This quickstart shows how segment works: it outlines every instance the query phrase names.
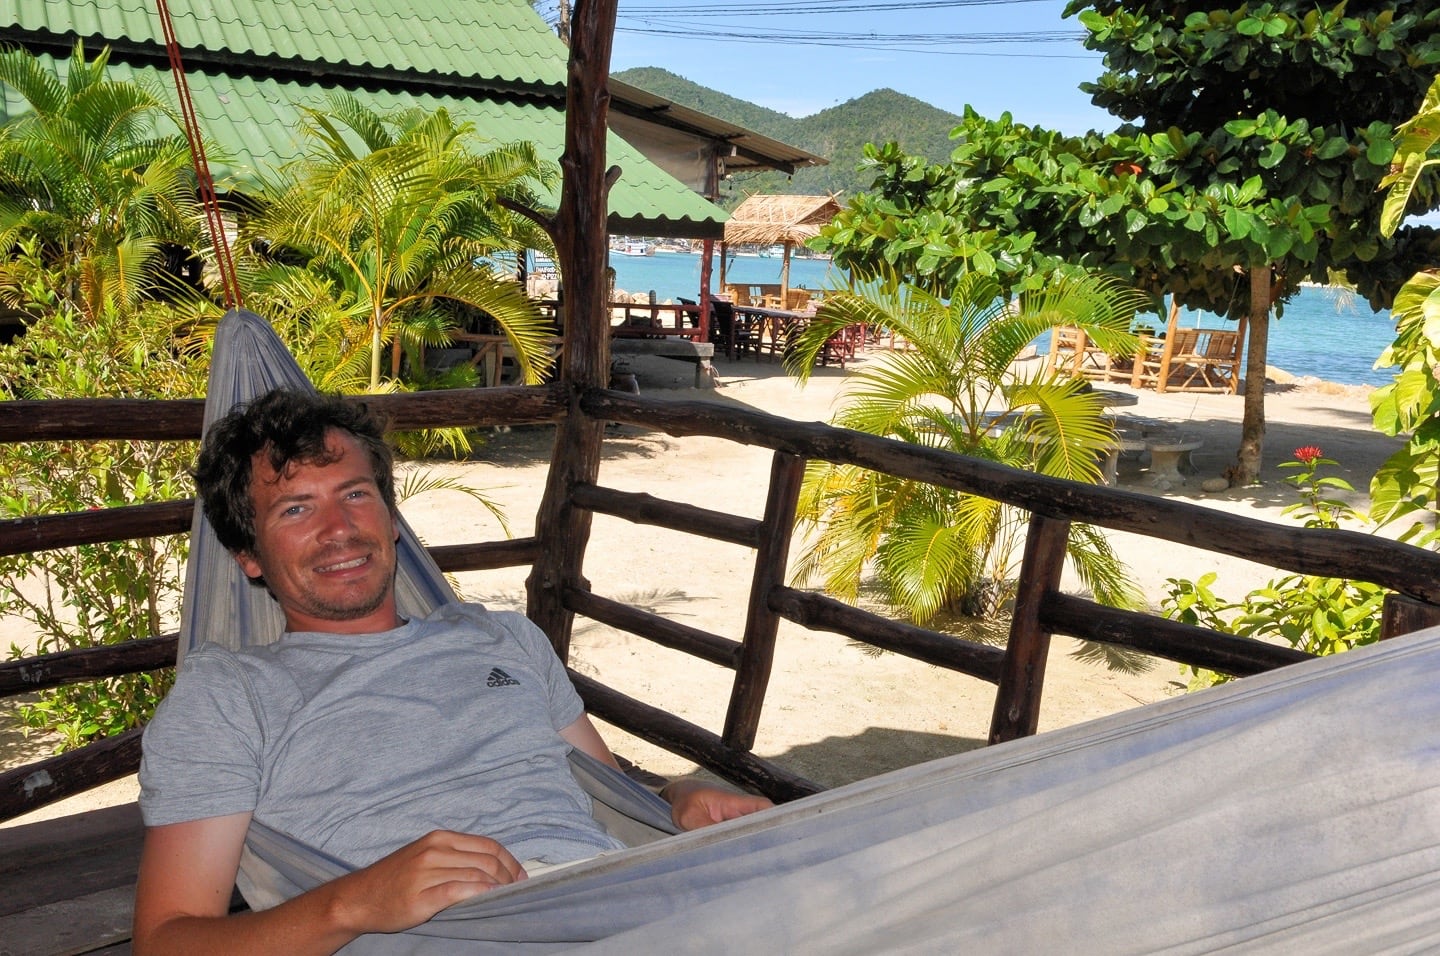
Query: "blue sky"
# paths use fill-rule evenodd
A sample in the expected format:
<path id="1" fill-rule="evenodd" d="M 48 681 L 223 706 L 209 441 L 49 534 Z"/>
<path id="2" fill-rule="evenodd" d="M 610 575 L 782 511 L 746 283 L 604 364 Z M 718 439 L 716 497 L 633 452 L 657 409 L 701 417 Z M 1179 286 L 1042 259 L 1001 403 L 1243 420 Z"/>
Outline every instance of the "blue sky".
<path id="1" fill-rule="evenodd" d="M 1077 86 L 1101 74 L 1099 56 L 1082 48 L 1078 20 L 1061 18 L 1066 0 L 960 0 L 923 3 L 892 0 L 745 0 L 675 2 L 671 0 L 620 0 L 611 70 L 646 66 L 661 67 L 702 85 L 796 117 L 806 116 L 886 86 L 959 114 L 967 104 L 990 118 L 1008 110 L 1018 121 L 1074 134 L 1116 126 L 1114 118 L 1095 108 Z"/>

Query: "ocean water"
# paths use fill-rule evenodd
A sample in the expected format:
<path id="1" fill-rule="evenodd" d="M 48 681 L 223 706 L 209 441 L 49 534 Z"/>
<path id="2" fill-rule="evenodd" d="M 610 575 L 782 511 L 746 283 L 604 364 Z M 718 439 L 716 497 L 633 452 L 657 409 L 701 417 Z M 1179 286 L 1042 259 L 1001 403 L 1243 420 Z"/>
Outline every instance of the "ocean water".
<path id="1" fill-rule="evenodd" d="M 1284 318 L 1272 320 L 1267 362 L 1296 376 L 1310 376 L 1335 383 L 1382 385 L 1390 382 L 1394 369 L 1374 370 L 1373 364 L 1395 335 L 1389 312 L 1374 313 L 1362 300 L 1339 289 L 1306 286 L 1286 304 Z M 658 253 L 652 256 L 611 255 L 611 265 L 616 269 L 616 288 L 633 293 L 654 290 L 659 301 L 698 297 L 701 256 L 676 253 Z M 727 264 L 727 279 L 738 284 L 779 282 L 781 259 L 738 255 Z M 842 275 L 826 260 L 791 258 L 790 286 L 817 289 L 840 281 Z M 1186 311 L 1179 320 L 1181 324 L 1221 328 L 1234 326 L 1215 316 Z M 713 264 L 712 290 L 719 287 L 718 255 Z M 1043 338 L 1038 344 L 1042 349 L 1049 344 Z M 1163 317 L 1154 322 L 1163 328 Z"/>

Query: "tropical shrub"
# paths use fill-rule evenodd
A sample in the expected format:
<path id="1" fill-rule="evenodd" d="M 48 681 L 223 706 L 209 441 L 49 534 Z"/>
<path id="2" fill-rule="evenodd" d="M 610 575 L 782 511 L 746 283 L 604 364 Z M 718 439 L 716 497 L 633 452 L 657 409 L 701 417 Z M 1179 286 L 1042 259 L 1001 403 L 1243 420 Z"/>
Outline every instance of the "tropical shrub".
<path id="1" fill-rule="evenodd" d="M 1239 636 L 1283 643 L 1321 657 L 1379 640 L 1382 606 L 1388 590 L 1373 583 L 1310 575 L 1285 575 L 1231 603 L 1212 590 L 1218 576 L 1210 571 L 1196 581 L 1169 578 L 1161 609 L 1168 618 Z M 1369 518 L 1342 499 L 1328 496 L 1331 491 L 1353 491 L 1351 484 L 1336 476 L 1319 474 L 1320 467 L 1336 465 L 1316 446 L 1303 446 L 1294 450 L 1294 459 L 1278 467 L 1297 472 L 1284 480 L 1296 486 L 1301 498 L 1282 511 L 1301 520 L 1306 528 L 1339 528 L 1342 521 L 1369 523 Z M 1190 690 L 1230 681 L 1231 676 L 1188 665 Z"/>
<path id="2" fill-rule="evenodd" d="M 25 335 L 0 349 L 0 400 L 91 397 L 176 398 L 203 395 L 209 343 L 188 336 L 189 316 L 171 306 L 150 302 L 129 313 L 112 306 L 84 315 L 66 302 L 31 302 L 32 319 Z M 37 629 L 36 654 L 118 643 L 162 634 L 177 623 L 188 536 L 175 535 L 48 550 L 0 558 L 0 613 L 23 616 Z M 0 445 L 0 514 L 7 518 L 65 513 L 183 498 L 193 493 L 187 471 L 194 454 L 194 444 L 129 441 L 11 443 Z M 48 690 L 16 710 L 26 727 L 58 730 L 64 749 L 144 723 L 170 684 L 169 671 L 117 677 Z M 11 657 L 23 656 L 21 648 L 11 646 Z"/>
<path id="3" fill-rule="evenodd" d="M 405 352 L 417 359 L 419 348 L 447 344 L 460 309 L 488 315 L 510 342 L 527 381 L 537 381 L 549 331 L 519 284 L 483 264 L 489 253 L 520 248 L 551 248 L 548 238 L 531 221 L 509 211 L 502 201 L 534 206 L 534 189 L 554 181 L 554 166 L 540 159 L 532 144 L 506 144 L 482 153 L 470 150 L 474 127 L 455 123 L 446 111 L 409 110 L 383 117 L 348 94 L 335 93 L 327 111 L 306 110 L 301 132 L 310 149 L 263 189 L 260 211 L 245 222 L 244 245 L 251 299 L 293 337 L 327 345 L 311 354 L 314 363 L 324 354 L 329 368 L 309 370 L 321 388 L 350 391 L 399 387 Z"/>
<path id="4" fill-rule="evenodd" d="M 1113 445 L 1114 432 L 1098 394 L 1081 380 L 1035 373 L 1015 375 L 1015 361 L 1038 335 L 1058 325 L 1075 325 L 1118 353 L 1136 347 L 1128 327 L 1142 299 L 1110 278 L 1061 279 L 1007 304 L 993 278 L 966 272 L 943 297 L 909 285 L 877 283 L 829 296 L 786 356 L 789 370 L 804 381 L 827 338 L 854 324 L 893 330 L 909 347 L 884 354 L 850 376 L 834 424 L 1065 478 L 1093 482 L 1101 477 L 1100 457 Z M 1012 597 L 1026 515 L 993 500 L 849 466 L 814 461 L 807 470 L 798 509 L 798 527 L 812 535 L 794 570 L 797 583 L 819 578 L 827 592 L 850 601 L 858 600 L 863 576 L 872 568 L 888 602 L 919 623 L 947 610 L 987 619 L 999 614 Z M 1122 607 L 1138 607 L 1140 598 L 1103 534 L 1090 526 L 1073 526 L 1068 556 L 1083 581 L 1102 602 Z"/>
<path id="5" fill-rule="evenodd" d="M 0 87 L 18 96 L 27 109 L 0 129 L 0 249 L 26 244 L 29 255 L 8 257 L 0 265 L 0 285 L 45 283 L 79 315 L 95 318 L 105 310 L 134 311 L 147 297 L 192 298 L 195 292 L 170 265 L 180 249 L 199 249 L 200 222 L 188 145 L 160 91 L 141 81 L 117 81 L 107 78 L 108 50 L 87 61 L 78 43 L 63 78 L 21 49 L 0 52 Z"/>
<path id="6" fill-rule="evenodd" d="M 0 349 L 0 400 L 91 397 L 161 398 L 203 395 L 207 354 L 199 335 L 208 306 L 183 274 L 191 265 L 179 251 L 199 248 L 199 212 L 187 144 L 160 90 L 142 82 L 110 80 L 104 51 L 88 62 L 77 45 L 63 78 L 24 51 L 0 52 L 0 84 L 28 108 L 0 129 L 0 245 L 11 251 L 0 263 L 0 303 L 25 318 L 26 334 Z M 24 616 L 37 629 L 36 652 L 45 653 L 154 636 L 175 622 L 187 539 L 177 536 L 44 551 L 0 559 L 0 613 Z M 39 442 L 0 445 L 0 513 L 7 517 L 61 513 L 186 497 L 190 447 L 143 442 Z M 24 725 L 57 729 L 63 748 L 134 726 L 146 718 L 169 681 L 165 674 L 139 674 L 46 691 L 17 709 Z"/>

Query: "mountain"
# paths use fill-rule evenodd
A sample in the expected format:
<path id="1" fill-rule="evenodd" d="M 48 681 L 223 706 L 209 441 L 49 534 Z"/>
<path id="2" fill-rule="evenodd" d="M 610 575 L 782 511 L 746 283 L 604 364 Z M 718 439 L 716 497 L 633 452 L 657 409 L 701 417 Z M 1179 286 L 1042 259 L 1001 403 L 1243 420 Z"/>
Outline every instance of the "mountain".
<path id="1" fill-rule="evenodd" d="M 614 74 L 617 79 L 682 105 L 734 123 L 828 159 L 831 165 L 815 169 L 802 169 L 791 178 L 778 171 L 738 175 L 726 183 L 721 205 L 730 208 L 752 193 L 824 194 L 830 192 L 851 195 L 869 189 L 869 177 L 857 171 L 864 143 L 897 141 L 905 151 L 938 162 L 947 158 L 953 146 L 948 133 L 962 121 L 959 116 L 890 89 L 881 89 L 806 117 L 797 118 L 715 91 L 660 68 L 635 68 Z"/>

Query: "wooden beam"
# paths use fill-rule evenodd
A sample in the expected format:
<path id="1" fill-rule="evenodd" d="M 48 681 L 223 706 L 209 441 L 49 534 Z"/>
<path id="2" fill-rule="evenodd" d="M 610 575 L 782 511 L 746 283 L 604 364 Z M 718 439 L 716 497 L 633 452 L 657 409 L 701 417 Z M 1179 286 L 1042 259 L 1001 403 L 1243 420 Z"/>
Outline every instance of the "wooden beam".
<path id="1" fill-rule="evenodd" d="M 1045 671 L 1051 636 L 1041 618 L 1040 611 L 1045 593 L 1058 590 L 1066 553 L 1070 522 L 1035 514 L 1030 520 L 1009 638 L 1002 666 L 1002 674 L 995 702 L 989 738 L 991 744 L 1034 734 L 1037 730 Z"/>
<path id="2" fill-rule="evenodd" d="M 770 607 L 769 597 L 773 590 L 784 584 L 790 543 L 792 539 L 799 492 L 805 469 L 805 458 L 780 451 L 773 459 L 761 541 L 757 552 L 748 603 L 742 654 L 725 721 L 723 740 L 728 747 L 747 751 L 753 747 L 773 662 L 775 642 L 781 617 Z"/>
<path id="3" fill-rule="evenodd" d="M 578 0 L 575 6 L 568 72 L 565 149 L 561 159 L 562 191 L 553 236 L 566 288 L 561 386 L 570 403 L 569 413 L 560 423 L 535 529 L 543 550 L 527 582 L 529 616 L 547 634 L 561 659 L 567 661 L 574 615 L 565 606 L 564 593 L 569 588 L 589 589 L 580 571 L 591 530 L 591 511 L 572 505 L 571 494 L 578 485 L 595 483 L 598 474 L 605 421 L 587 418 L 578 408 L 578 397 L 585 389 L 604 388 L 609 382 L 609 318 L 605 277 L 608 190 L 615 177 L 606 167 L 607 116 L 610 97 L 607 84 L 617 0 Z"/>
<path id="4" fill-rule="evenodd" d="M 778 586 L 771 591 L 769 602 L 771 608 L 786 619 L 812 630 L 824 630 L 920 661 L 954 670 L 991 683 L 999 683 L 1004 652 L 999 648 L 968 641 L 911 624 L 893 621 L 843 603 L 825 595 Z"/>

